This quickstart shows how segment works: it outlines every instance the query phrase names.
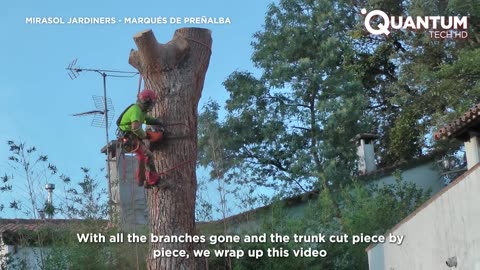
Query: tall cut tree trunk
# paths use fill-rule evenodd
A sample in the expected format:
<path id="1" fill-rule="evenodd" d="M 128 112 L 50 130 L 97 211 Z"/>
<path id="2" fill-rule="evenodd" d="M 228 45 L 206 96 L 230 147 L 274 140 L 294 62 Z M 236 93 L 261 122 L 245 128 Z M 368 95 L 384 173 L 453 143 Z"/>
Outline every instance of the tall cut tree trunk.
<path id="1" fill-rule="evenodd" d="M 167 173 L 160 179 L 169 185 L 165 188 L 157 188 L 149 189 L 147 195 L 150 233 L 157 235 L 195 235 L 194 213 L 197 184 L 195 168 L 197 156 L 197 109 L 210 59 L 212 42 L 211 31 L 207 29 L 197 28 L 181 28 L 176 31 L 171 41 L 166 44 L 159 44 L 151 30 L 140 32 L 133 37 L 139 51 L 131 50 L 128 62 L 139 71 L 145 80 L 145 88 L 154 90 L 157 94 L 159 99 L 153 111 L 153 116 L 157 117 L 165 123 L 168 131 L 166 140 L 154 152 L 158 171 Z M 160 269 L 171 270 L 196 269 L 193 253 L 193 243 L 151 243 L 147 261 L 148 269 Z M 173 257 L 167 257 L 153 258 L 153 250 L 186 250 L 189 258 Z"/>

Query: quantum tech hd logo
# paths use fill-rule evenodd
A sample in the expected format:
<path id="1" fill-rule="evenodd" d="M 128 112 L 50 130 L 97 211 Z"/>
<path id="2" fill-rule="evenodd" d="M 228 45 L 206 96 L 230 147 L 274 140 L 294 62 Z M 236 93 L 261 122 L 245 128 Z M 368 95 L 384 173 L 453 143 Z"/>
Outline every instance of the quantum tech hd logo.
<path id="1" fill-rule="evenodd" d="M 401 16 L 389 16 L 384 12 L 380 10 L 374 10 L 367 13 L 367 9 L 362 9 L 361 12 L 365 17 L 364 24 L 368 32 L 374 35 L 381 35 L 383 34 L 388 36 L 391 32 L 391 29 L 402 30 L 412 30 L 416 31 L 421 30 L 428 31 L 431 38 L 440 39 L 464 39 L 468 38 L 468 17 L 464 16 L 463 17 L 451 16 Z M 380 19 L 380 23 L 372 25 L 372 20 L 377 17 Z"/>

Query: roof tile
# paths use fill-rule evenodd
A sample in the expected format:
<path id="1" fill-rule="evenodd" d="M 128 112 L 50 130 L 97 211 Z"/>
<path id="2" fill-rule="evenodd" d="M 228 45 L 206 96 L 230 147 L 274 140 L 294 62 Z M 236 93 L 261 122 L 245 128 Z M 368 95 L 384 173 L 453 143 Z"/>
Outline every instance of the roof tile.
<path id="1" fill-rule="evenodd" d="M 464 132 L 468 131 L 469 127 L 480 125 L 480 102 L 467 111 L 460 117 L 439 129 L 434 135 L 434 140 L 438 140 L 447 138 L 448 139 L 461 136 Z"/>
<path id="2" fill-rule="evenodd" d="M 0 219 L 0 234 L 7 231 L 12 232 L 16 232 L 20 230 L 38 231 L 44 228 L 51 227 L 65 226 L 66 225 L 77 224 L 85 220 L 77 219 Z"/>

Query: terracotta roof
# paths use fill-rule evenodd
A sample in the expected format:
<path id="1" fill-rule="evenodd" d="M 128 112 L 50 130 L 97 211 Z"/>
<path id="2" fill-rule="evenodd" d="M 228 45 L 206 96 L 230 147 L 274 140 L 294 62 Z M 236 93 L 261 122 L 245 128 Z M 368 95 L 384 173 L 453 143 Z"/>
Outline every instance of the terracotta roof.
<path id="1" fill-rule="evenodd" d="M 434 135 L 434 139 L 438 140 L 446 138 L 450 139 L 451 138 L 457 138 L 465 141 L 470 139 L 467 132 L 472 131 L 480 132 L 480 102 L 467 111 L 462 116 L 441 128 Z"/>
<path id="2" fill-rule="evenodd" d="M 11 232 L 15 233 L 21 230 L 37 231 L 49 227 L 56 227 L 63 226 L 71 224 L 77 224 L 84 220 L 74 219 L 0 219 L 0 234 L 6 232 Z"/>
<path id="3" fill-rule="evenodd" d="M 34 245 L 48 245 L 52 243 L 54 239 L 57 239 L 65 236 L 64 233 L 72 229 L 77 229 L 79 225 L 88 228 L 92 225 L 89 220 L 77 219 L 0 219 L 0 239 L 7 245 L 17 245 L 19 244 L 29 246 Z M 102 226 L 109 224 L 106 220 L 95 220 L 94 222 Z M 37 233 L 41 232 L 43 233 L 37 235 Z"/>

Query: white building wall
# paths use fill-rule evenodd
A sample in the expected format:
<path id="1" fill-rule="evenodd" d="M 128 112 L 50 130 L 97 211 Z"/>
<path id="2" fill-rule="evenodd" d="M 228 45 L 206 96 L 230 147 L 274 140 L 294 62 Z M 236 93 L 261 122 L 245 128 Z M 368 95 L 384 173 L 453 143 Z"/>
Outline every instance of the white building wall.
<path id="1" fill-rule="evenodd" d="M 401 170 L 401 175 L 402 179 L 406 182 L 411 182 L 416 184 L 420 188 L 424 190 L 431 190 L 431 195 L 435 194 L 444 188 L 445 186 L 444 180 L 442 180 L 440 172 L 435 166 L 435 162 L 431 162 L 405 170 Z M 385 185 L 395 184 L 396 180 L 395 176 L 389 175 L 378 179 L 371 182 L 371 184 L 380 185 L 380 186 Z"/>
<path id="2" fill-rule="evenodd" d="M 464 142 L 468 169 L 472 168 L 474 166 L 480 162 L 480 137 L 476 136 L 472 136 L 469 141 Z"/>
<path id="3" fill-rule="evenodd" d="M 9 245 L 5 245 L 0 241 L 0 266 L 2 270 L 28 269 L 31 270 L 40 270 L 44 269 L 42 261 L 43 262 L 48 255 L 49 250 L 48 248 L 13 246 Z M 9 265 L 6 264 L 7 259 L 8 258 L 4 257 L 8 255 L 11 259 Z"/>
<path id="4" fill-rule="evenodd" d="M 450 269 L 446 263 L 447 259 L 453 257 L 457 258 L 458 266 L 451 269 L 466 270 L 480 270 L 480 164 L 467 172 L 427 202 L 389 232 L 395 235 L 405 235 L 404 242 L 400 245 L 385 243 L 374 246 L 367 249 L 370 270 L 423 270 Z"/>
<path id="5" fill-rule="evenodd" d="M 6 261 L 5 255 L 6 256 L 10 251 L 10 246 L 4 244 L 1 235 L 0 236 L 0 268 L 5 265 Z"/>
<path id="6" fill-rule="evenodd" d="M 373 142 L 367 143 L 366 144 L 365 139 L 361 139 L 360 144 L 357 148 L 357 155 L 359 158 L 359 165 L 358 163 L 359 171 L 363 174 L 372 172 L 376 170 L 376 164 L 374 147 Z"/>

